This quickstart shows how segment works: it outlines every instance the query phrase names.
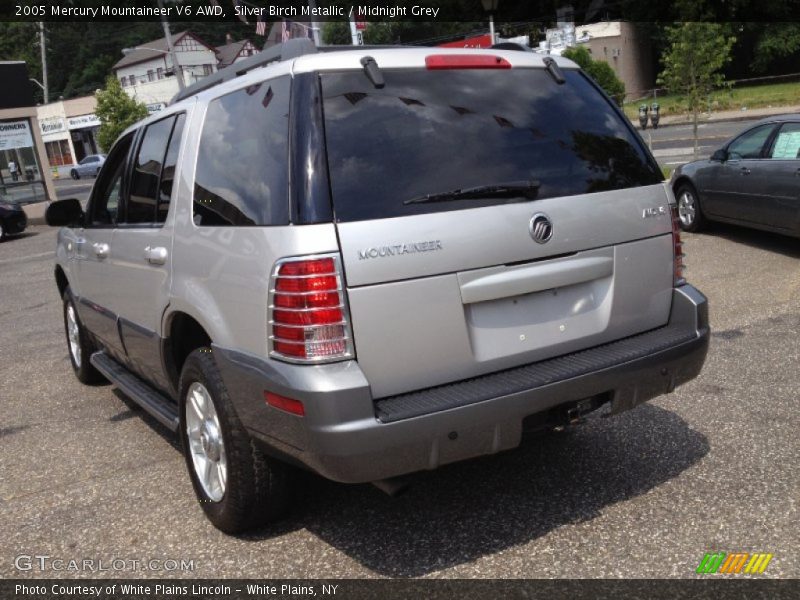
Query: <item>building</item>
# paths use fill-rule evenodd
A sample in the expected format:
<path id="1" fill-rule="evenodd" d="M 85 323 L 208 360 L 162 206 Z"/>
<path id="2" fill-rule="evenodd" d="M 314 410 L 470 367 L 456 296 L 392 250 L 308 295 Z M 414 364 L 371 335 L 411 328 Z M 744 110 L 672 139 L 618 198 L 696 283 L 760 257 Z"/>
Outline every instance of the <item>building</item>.
<path id="1" fill-rule="evenodd" d="M 176 77 L 180 75 L 187 86 L 217 70 L 217 50 L 190 32 L 184 31 L 171 35 L 177 64 L 173 66 L 166 37 L 151 41 L 131 49 L 112 67 L 124 90 L 132 97 L 141 102 L 145 103 L 152 112 L 162 109 L 179 91 L 179 85 Z"/>
<path id="2" fill-rule="evenodd" d="M 216 47 L 217 68 L 221 69 L 255 54 L 259 52 L 255 45 L 251 43 L 247 38 L 239 41 L 233 41 L 231 34 L 226 34 L 226 45 Z"/>
<path id="3" fill-rule="evenodd" d="M 36 110 L 41 134 L 50 166 L 59 177 L 68 176 L 70 167 L 79 162 L 88 155 L 102 152 L 96 138 L 100 123 L 95 113 L 96 99 L 93 95 L 66 100 L 62 100 L 38 106 Z"/>
<path id="4" fill-rule="evenodd" d="M 0 88 L 0 199 L 23 204 L 38 202 L 54 199 L 55 195 L 33 97 L 26 64 L 18 61 L 0 63 L 0 80 L 3 84 Z"/>
<path id="5" fill-rule="evenodd" d="M 654 75 L 651 58 L 652 54 L 650 39 L 642 33 L 636 23 L 620 21 L 611 21 L 576 26 L 570 22 L 559 23 L 559 27 L 546 30 L 544 41 L 540 42 L 538 52 L 560 55 L 562 51 L 577 44 L 585 45 L 594 60 L 600 60 L 608 63 L 625 86 L 625 101 L 644 96 L 654 85 Z"/>
<path id="6" fill-rule="evenodd" d="M 626 93 L 625 100 L 640 98 L 653 88 L 655 77 L 651 58 L 652 54 L 650 38 L 642 33 L 636 23 L 620 21 L 614 21 L 575 26 L 575 32 L 579 43 L 585 44 L 593 59 L 607 62 L 625 86 Z"/>

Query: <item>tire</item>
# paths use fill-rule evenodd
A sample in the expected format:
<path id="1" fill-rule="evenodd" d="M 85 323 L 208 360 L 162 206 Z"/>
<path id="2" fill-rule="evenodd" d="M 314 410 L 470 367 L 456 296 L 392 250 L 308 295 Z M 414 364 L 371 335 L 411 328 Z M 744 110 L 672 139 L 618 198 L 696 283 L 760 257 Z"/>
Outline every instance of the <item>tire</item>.
<path id="1" fill-rule="evenodd" d="M 683 231 L 692 232 L 696 232 L 702 230 L 706 225 L 706 221 L 701 208 L 700 200 L 695 188 L 689 183 L 685 182 L 676 187 L 675 196 L 678 208 L 680 226 Z"/>
<path id="2" fill-rule="evenodd" d="M 80 179 L 80 176 L 76 169 L 72 169 L 70 173 L 71 177 L 73 180 L 77 180 Z"/>
<path id="3" fill-rule="evenodd" d="M 280 517 L 286 512 L 289 502 L 289 467 L 265 456 L 253 441 L 236 414 L 210 348 L 204 347 L 193 351 L 186 359 L 180 376 L 180 435 L 187 467 L 197 498 L 206 516 L 216 528 L 230 535 L 263 525 Z"/>
<path id="4" fill-rule="evenodd" d="M 63 294 L 63 303 L 64 323 L 69 357 L 75 375 L 79 381 L 85 384 L 94 384 L 106 381 L 102 374 L 91 365 L 89 358 L 97 349 L 85 328 L 81 323 L 68 287 Z"/>

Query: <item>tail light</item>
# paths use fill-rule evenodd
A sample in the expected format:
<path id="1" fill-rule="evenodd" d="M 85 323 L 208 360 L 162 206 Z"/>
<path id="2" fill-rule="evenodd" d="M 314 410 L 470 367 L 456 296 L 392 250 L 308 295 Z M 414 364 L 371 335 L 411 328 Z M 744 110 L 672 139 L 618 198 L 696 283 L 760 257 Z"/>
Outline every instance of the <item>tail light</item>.
<path id="1" fill-rule="evenodd" d="M 339 256 L 335 255 L 320 255 L 309 257 L 284 259 L 277 262 L 273 271 L 271 281 L 268 332 L 271 356 L 288 362 L 305 363 L 320 363 L 354 358 L 352 336 Z"/>
<path id="2" fill-rule="evenodd" d="M 686 268 L 683 262 L 684 255 L 683 250 L 683 243 L 680 234 L 680 224 L 678 210 L 676 206 L 672 206 L 672 230 L 673 246 L 674 268 L 674 281 L 673 285 L 676 287 L 686 284 L 686 281 L 683 276 L 683 272 Z"/>

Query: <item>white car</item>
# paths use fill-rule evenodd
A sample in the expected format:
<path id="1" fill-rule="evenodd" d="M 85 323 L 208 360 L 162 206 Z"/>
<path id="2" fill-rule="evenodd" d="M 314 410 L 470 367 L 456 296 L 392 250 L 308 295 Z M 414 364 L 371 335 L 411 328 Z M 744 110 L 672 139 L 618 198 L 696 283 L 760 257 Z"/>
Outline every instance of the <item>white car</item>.
<path id="1" fill-rule="evenodd" d="M 107 155 L 103 154 L 96 154 L 87 156 L 71 169 L 70 174 L 72 178 L 76 180 L 86 176 L 91 176 L 96 177 L 105 161 Z"/>

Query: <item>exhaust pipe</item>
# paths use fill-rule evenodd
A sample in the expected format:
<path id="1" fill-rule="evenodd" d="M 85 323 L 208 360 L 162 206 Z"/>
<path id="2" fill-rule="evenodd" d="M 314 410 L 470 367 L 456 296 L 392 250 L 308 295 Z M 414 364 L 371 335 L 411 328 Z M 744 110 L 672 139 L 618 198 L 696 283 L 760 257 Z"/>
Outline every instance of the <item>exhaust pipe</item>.
<path id="1" fill-rule="evenodd" d="M 376 487 L 391 497 L 398 497 L 408 490 L 410 486 L 408 480 L 402 477 L 396 477 L 392 478 L 374 481 L 371 483 Z"/>

